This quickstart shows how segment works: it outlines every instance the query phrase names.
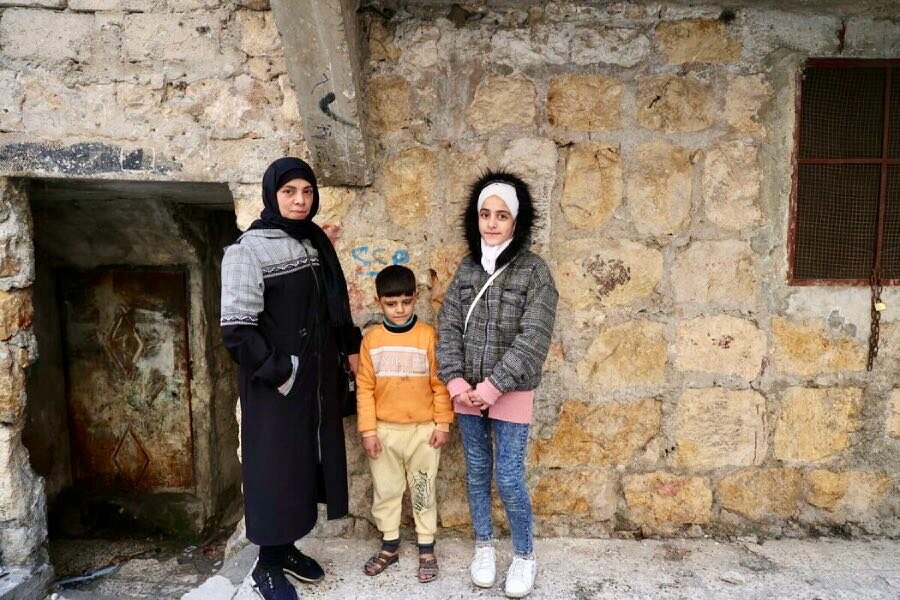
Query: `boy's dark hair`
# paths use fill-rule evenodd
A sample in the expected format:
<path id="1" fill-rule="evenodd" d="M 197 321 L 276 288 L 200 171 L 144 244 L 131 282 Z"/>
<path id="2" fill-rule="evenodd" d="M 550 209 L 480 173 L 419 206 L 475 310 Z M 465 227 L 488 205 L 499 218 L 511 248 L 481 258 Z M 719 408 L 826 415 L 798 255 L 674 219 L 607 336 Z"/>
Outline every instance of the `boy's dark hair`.
<path id="1" fill-rule="evenodd" d="M 377 276 L 375 281 L 376 293 L 379 298 L 387 297 L 408 296 L 413 296 L 416 292 L 416 282 L 414 273 L 407 267 L 400 265 L 391 265 L 384 268 Z"/>

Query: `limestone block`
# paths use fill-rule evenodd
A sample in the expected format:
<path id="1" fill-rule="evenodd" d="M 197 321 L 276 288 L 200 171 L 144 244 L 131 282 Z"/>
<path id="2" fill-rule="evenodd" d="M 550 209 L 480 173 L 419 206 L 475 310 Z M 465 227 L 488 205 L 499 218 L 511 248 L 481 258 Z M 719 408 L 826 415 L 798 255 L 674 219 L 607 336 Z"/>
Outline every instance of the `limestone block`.
<path id="1" fill-rule="evenodd" d="M 24 99 L 24 93 L 15 71 L 4 70 L 0 72 L 0 130 L 9 131 L 20 129 L 22 120 L 22 106 Z"/>
<path id="2" fill-rule="evenodd" d="M 68 60 L 84 61 L 88 59 L 87 51 L 91 37 L 94 33 L 94 17 L 90 15 L 21 8 L 11 8 L 3 12 L 0 21 L 0 45 L 8 58 L 20 58 L 51 62 L 62 62 Z"/>
<path id="3" fill-rule="evenodd" d="M 441 38 L 441 30 L 437 27 L 426 24 L 420 23 L 415 27 L 407 27 L 403 35 L 396 36 L 396 40 L 400 44 L 405 64 L 415 69 L 427 69 L 436 65 L 441 58 L 438 43 Z"/>
<path id="4" fill-rule="evenodd" d="M 602 63 L 627 67 L 635 66 L 647 58 L 651 50 L 651 45 L 647 36 L 638 29 L 626 28 L 590 28 L 578 28 L 573 37 L 571 47 L 571 60 L 575 65 L 590 66 Z"/>
<path id="5" fill-rule="evenodd" d="M 3 344 L 0 348 L 0 423 L 17 423 L 24 413 L 25 399 L 25 368 L 28 364 L 27 352 L 20 348 Z"/>
<path id="6" fill-rule="evenodd" d="M 150 133 L 145 117 L 138 110 L 129 116 L 127 107 L 117 103 L 117 84 L 104 84 L 68 87 L 60 81 L 45 77 L 26 75 L 21 78 L 25 97 L 22 107 L 23 123 L 26 129 L 34 134 L 50 137 L 81 136 L 95 135 L 100 127 L 107 136 L 121 140 L 137 139 Z"/>
<path id="7" fill-rule="evenodd" d="M 848 48 L 859 55 L 872 56 L 900 56 L 900 23 L 895 19 L 875 19 L 864 17 L 853 17 L 847 23 L 846 37 L 845 41 Z"/>
<path id="8" fill-rule="evenodd" d="M 460 220 L 468 202 L 471 182 L 475 181 L 489 166 L 489 162 L 483 149 L 480 145 L 473 150 L 462 151 L 454 148 L 448 148 L 443 151 L 440 163 L 440 180 L 443 184 L 435 191 L 439 194 L 443 191 L 443 197 L 434 208 L 440 210 L 443 215 L 443 222 L 450 228 L 459 228 Z M 536 191 L 532 189 L 533 196 Z"/>
<path id="9" fill-rule="evenodd" d="M 550 438 L 535 440 L 532 447 L 532 457 L 537 465 L 550 468 L 573 467 L 584 465 L 606 465 L 615 466 L 628 464 L 639 450 L 659 433 L 661 420 L 661 402 L 648 398 L 630 402 L 612 402 L 597 405 L 574 401 L 564 402 L 555 430 Z"/>
<path id="10" fill-rule="evenodd" d="M 387 132 L 399 130 L 409 123 L 411 108 L 411 90 L 409 82 L 400 76 L 384 76 L 372 78 L 368 82 L 367 96 L 368 94 L 369 124 L 375 132 Z"/>
<path id="11" fill-rule="evenodd" d="M 414 227 L 423 222 L 431 205 L 430 199 L 435 183 L 437 161 L 434 153 L 424 148 L 412 148 L 403 151 L 388 160 L 384 166 L 383 193 L 384 191 L 389 216 L 394 223 L 403 227 Z"/>
<path id="12" fill-rule="evenodd" d="M 638 121 L 642 127 L 667 133 L 699 131 L 712 125 L 714 121 L 714 98 L 712 86 L 693 75 L 681 75 L 665 74 L 642 78 L 639 82 L 637 91 Z"/>
<path id="13" fill-rule="evenodd" d="M 568 63 L 569 49 L 569 41 L 567 33 L 555 27 L 538 26 L 536 30 L 531 28 L 521 28 L 497 31 L 490 39 L 491 43 L 490 58 L 492 63 L 509 65 L 519 69 L 547 65 L 562 65 Z"/>
<path id="14" fill-rule="evenodd" d="M 720 388 L 686 390 L 679 399 L 676 409 L 675 442 L 676 447 L 675 464 L 678 468 L 699 469 L 708 469 L 726 466 L 747 466 L 760 464 L 766 457 L 766 399 L 754 390 L 728 390 Z"/>
<path id="15" fill-rule="evenodd" d="M 323 226 L 328 231 L 329 226 L 345 227 L 344 219 L 350 209 L 356 201 L 358 193 L 357 188 L 321 186 L 319 192 L 320 206 L 315 221 Z"/>
<path id="16" fill-rule="evenodd" d="M 576 367 L 578 375 L 583 381 L 600 389 L 616 389 L 637 386 L 651 386 L 663 383 L 665 379 L 667 356 L 667 347 L 662 324 L 650 321 L 635 320 L 618 325 L 605 327 L 593 341 L 582 359 Z"/>
<path id="17" fill-rule="evenodd" d="M 469 253 L 468 245 L 460 241 L 455 243 L 441 244 L 433 248 L 429 260 L 431 284 L 431 295 L 433 307 L 436 312 L 443 300 L 444 296 L 463 257 Z"/>
<path id="18" fill-rule="evenodd" d="M 114 11 L 122 9 L 122 0 L 68 0 L 68 9 L 75 11 L 92 12 L 103 11 Z"/>
<path id="19" fill-rule="evenodd" d="M 290 153 L 287 145 L 272 139 L 241 138 L 243 139 L 211 139 L 196 151 L 182 158 L 183 173 L 191 174 L 195 177 L 256 184 L 271 162 Z"/>
<path id="20" fill-rule="evenodd" d="M 707 480 L 701 477 L 684 477 L 662 472 L 646 473 L 623 477 L 623 489 L 631 520 L 635 523 L 653 525 L 667 524 L 706 523 L 711 518 L 712 491 Z"/>
<path id="21" fill-rule="evenodd" d="M 374 63 L 385 61 L 392 62 L 396 62 L 400 57 L 402 53 L 394 42 L 392 30 L 388 28 L 382 20 L 374 19 L 369 23 L 368 34 L 369 60 Z"/>
<path id="22" fill-rule="evenodd" d="M 618 150 L 613 146 L 591 142 L 575 144 L 570 150 L 567 159 L 564 189 L 560 207 L 570 223 L 576 227 L 595 229 L 609 220 L 620 203 L 622 195 L 622 169 Z"/>
<path id="23" fill-rule="evenodd" d="M 587 131 L 604 131 L 620 127 L 621 121 L 620 111 L 624 87 L 621 81 L 597 75 L 565 75 L 551 80 L 547 100 L 547 115 L 551 125 L 568 129 Z"/>
<path id="24" fill-rule="evenodd" d="M 733 37 L 726 23 L 720 20 L 696 19 L 663 22 L 656 26 L 655 34 L 667 64 L 678 64 L 695 62 L 719 64 L 731 64 L 739 62 L 741 55 L 741 43 Z"/>
<path id="25" fill-rule="evenodd" d="M 550 243 L 550 229 L 552 222 L 550 206 L 550 200 L 557 177 L 558 150 L 556 145 L 551 139 L 526 137 L 512 140 L 507 146 L 498 164 L 507 165 L 518 165 L 523 178 L 530 187 L 535 210 L 541 217 L 532 233 L 532 240 L 537 245 L 545 245 Z"/>
<path id="26" fill-rule="evenodd" d="M 672 283 L 676 302 L 689 303 L 732 305 L 745 305 L 753 301 L 757 292 L 758 278 L 754 264 L 754 257 L 749 243 L 737 240 L 726 240 L 722 241 L 696 241 L 677 255 L 672 272 Z"/>
<path id="27" fill-rule="evenodd" d="M 759 224 L 762 216 L 758 204 L 762 174 L 757 159 L 758 150 L 756 146 L 740 141 L 724 142 L 707 153 L 704 168 L 702 182 L 706 215 L 710 221 L 723 228 L 738 231 L 745 231 Z"/>
<path id="28" fill-rule="evenodd" d="M 27 517 L 34 479 L 29 463 L 27 451 L 21 442 L 21 426 L 0 425 L 0 521 L 12 521 Z"/>
<path id="29" fill-rule="evenodd" d="M 65 8 L 67 3 L 66 0 L 0 0 L 0 7 L 5 7 L 9 6 L 22 7 L 51 8 Z"/>
<path id="30" fill-rule="evenodd" d="M 234 48 L 219 45 L 222 34 L 221 17 L 216 13 L 195 12 L 190 14 L 164 13 L 128 14 L 124 20 L 122 50 L 124 59 L 136 62 L 158 62 L 180 74 L 184 73 L 190 82 L 212 77 L 226 78 L 234 74 L 246 58 Z"/>
<path id="31" fill-rule="evenodd" d="M 677 334 L 675 367 L 679 370 L 738 376 L 748 381 L 755 379 L 760 372 L 767 345 L 766 334 L 749 321 L 725 315 L 718 315 L 680 321 Z"/>
<path id="32" fill-rule="evenodd" d="M 762 107 L 772 96 L 774 90 L 763 73 L 747 76 L 733 75 L 728 77 L 728 86 L 726 94 L 724 116 L 728 123 L 738 131 L 751 133 L 764 132 L 765 128 L 759 120 L 759 114 Z"/>
<path id="33" fill-rule="evenodd" d="M 590 468 L 570 471 L 551 471 L 539 478 L 532 496 L 534 514 L 543 516 L 558 515 L 590 517 L 594 521 L 609 520 L 615 516 L 618 499 L 615 474 L 609 471 L 597 471 Z"/>
<path id="34" fill-rule="evenodd" d="M 806 488 L 803 498 L 810 504 L 834 513 L 833 517 L 841 520 L 848 519 L 858 519 L 872 513 L 893 487 L 893 479 L 886 474 L 855 471 L 836 472 L 820 469 L 814 469 L 805 474 Z"/>
<path id="35" fill-rule="evenodd" d="M 281 41 L 272 12 L 263 12 L 248 10 L 242 10 L 235 13 L 240 37 L 240 49 L 250 56 L 267 56 L 281 53 Z"/>
<path id="36" fill-rule="evenodd" d="M 464 484 L 458 485 L 438 486 L 438 516 L 441 527 L 456 527 L 467 526 L 471 524 L 471 515 L 469 509 L 466 488 Z M 459 481 L 464 483 L 464 476 L 462 476 Z"/>
<path id="37" fill-rule="evenodd" d="M 0 290 L 0 340 L 7 340 L 21 330 L 30 326 L 33 315 L 33 309 L 30 289 L 20 290 L 7 291 Z"/>
<path id="38" fill-rule="evenodd" d="M 815 321 L 791 321 L 777 316 L 772 318 L 773 350 L 773 364 L 781 373 L 808 376 L 826 373 L 835 373 L 851 371 L 860 371 L 865 368 L 867 349 L 863 342 L 842 332 L 830 331 Z"/>
<path id="39" fill-rule="evenodd" d="M 252 10 L 264 11 L 270 9 L 270 0 L 238 0 L 237 4 L 242 7 Z"/>
<path id="40" fill-rule="evenodd" d="M 233 183 L 229 183 L 229 188 L 231 192 L 235 208 L 236 222 L 238 228 L 242 231 L 246 231 L 254 220 L 258 218 L 264 206 L 258 185 Z"/>
<path id="41" fill-rule="evenodd" d="M 20 273 L 21 265 L 19 258 L 18 241 L 14 239 L 7 239 L 0 243 L 0 277 L 13 277 Z"/>
<path id="42" fill-rule="evenodd" d="M 640 145 L 635 151 L 628 180 L 628 204 L 634 225 L 639 232 L 646 235 L 662 236 L 678 234 L 690 223 L 690 216 L 693 172 L 690 150 L 658 141 Z"/>
<path id="43" fill-rule="evenodd" d="M 563 304 L 575 309 L 585 309 L 597 306 L 626 306 L 654 294 L 662 275 L 663 258 L 660 251 L 629 240 L 577 240 L 562 243 L 556 252 L 557 266 L 555 273 L 556 281 L 566 283 L 558 286 Z"/>
<path id="44" fill-rule="evenodd" d="M 221 5 L 223 0 L 167 0 L 167 6 L 172 10 L 176 12 L 186 12 L 207 9 L 213 9 L 217 8 Z"/>
<path id="45" fill-rule="evenodd" d="M 900 437 L 900 389 L 895 388 L 892 392 L 889 404 L 889 412 L 887 428 L 888 434 L 893 437 Z"/>
<path id="46" fill-rule="evenodd" d="M 808 56 L 825 56 L 838 54 L 839 41 L 836 32 L 842 29 L 842 15 L 795 11 L 780 11 L 773 8 L 769 10 L 748 10 L 743 13 L 743 21 L 745 33 L 743 58 L 745 63 L 762 64 L 771 53 L 778 50 L 795 49 Z M 848 28 L 848 37 L 852 30 Z"/>
<path id="47" fill-rule="evenodd" d="M 862 390 L 849 388 L 807 388 L 793 387 L 785 391 L 780 414 L 776 423 L 774 435 L 774 455 L 778 460 L 800 462 L 816 462 L 828 459 L 849 447 L 851 433 L 859 430 L 862 401 Z"/>
<path id="48" fill-rule="evenodd" d="M 522 76 L 508 77 L 499 76 L 484 79 L 476 90 L 473 101 L 466 112 L 466 122 L 479 133 L 485 133 L 508 126 L 513 127 L 532 128 L 536 114 L 536 92 L 534 84 L 528 79 Z"/>
<path id="49" fill-rule="evenodd" d="M 727 476 L 720 481 L 717 487 L 717 494 L 723 509 L 739 513 L 755 521 L 790 518 L 798 514 L 798 503 L 801 496 L 803 480 L 801 473 L 793 469 L 768 468 L 764 469 L 746 469 Z"/>

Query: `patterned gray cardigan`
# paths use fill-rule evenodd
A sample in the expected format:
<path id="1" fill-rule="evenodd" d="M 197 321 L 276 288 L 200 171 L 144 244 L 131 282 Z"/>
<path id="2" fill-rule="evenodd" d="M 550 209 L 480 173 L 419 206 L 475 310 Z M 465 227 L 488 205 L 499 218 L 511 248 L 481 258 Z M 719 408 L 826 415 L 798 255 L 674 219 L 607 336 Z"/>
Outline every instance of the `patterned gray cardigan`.
<path id="1" fill-rule="evenodd" d="M 462 325 L 473 300 L 489 277 L 480 264 L 470 255 L 463 259 L 446 294 L 439 315 L 439 339 L 437 345 L 440 378 L 446 383 L 460 376 L 472 385 L 487 379 L 501 392 L 534 390 L 541 382 L 542 368 L 548 352 L 555 319 L 558 295 L 550 269 L 539 256 L 528 250 L 520 250 L 475 306 L 464 334 Z"/>

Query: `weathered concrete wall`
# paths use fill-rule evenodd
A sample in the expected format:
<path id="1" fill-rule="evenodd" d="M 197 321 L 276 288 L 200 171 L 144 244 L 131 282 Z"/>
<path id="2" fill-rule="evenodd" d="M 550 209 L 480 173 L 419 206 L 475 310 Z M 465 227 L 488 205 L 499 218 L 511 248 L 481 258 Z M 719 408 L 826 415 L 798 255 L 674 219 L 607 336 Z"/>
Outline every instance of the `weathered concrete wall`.
<path id="1" fill-rule="evenodd" d="M 796 76 L 806 56 L 891 57 L 900 54 L 900 26 L 880 12 L 785 10 L 620 2 L 589 6 L 561 1 L 524 9 L 363 12 L 361 25 L 368 47 L 366 74 L 369 125 L 375 133 L 372 187 L 324 189 L 322 221 L 330 227 L 351 282 L 357 320 L 370 320 L 374 273 L 389 262 L 407 262 L 418 272 L 424 295 L 420 313 L 432 317 L 463 249 L 458 222 L 467 184 L 486 166 L 504 166 L 521 172 L 532 185 L 543 215 L 537 247 L 554 269 L 562 296 L 554 343 L 537 403 L 529 472 L 540 535 L 699 535 L 705 532 L 793 535 L 832 530 L 900 533 L 899 293 L 886 291 L 881 353 L 871 374 L 865 371 L 869 297 L 867 289 L 787 287 L 786 243 Z M 9 111 L 0 114 L 0 174 L 227 181 L 236 198 L 239 223 L 245 227 L 259 209 L 258 180 L 269 160 L 287 152 L 305 155 L 296 107 L 271 15 L 262 2 L 84 0 L 60 10 L 9 7 L 0 16 L 0 39 L 6 71 L 0 74 L 0 93 Z M 445 451 L 439 490 L 441 524 L 467 530 L 461 450 L 456 439 Z M 359 448 L 351 451 L 352 521 L 327 524 L 323 532 L 366 532 L 371 485 Z"/>

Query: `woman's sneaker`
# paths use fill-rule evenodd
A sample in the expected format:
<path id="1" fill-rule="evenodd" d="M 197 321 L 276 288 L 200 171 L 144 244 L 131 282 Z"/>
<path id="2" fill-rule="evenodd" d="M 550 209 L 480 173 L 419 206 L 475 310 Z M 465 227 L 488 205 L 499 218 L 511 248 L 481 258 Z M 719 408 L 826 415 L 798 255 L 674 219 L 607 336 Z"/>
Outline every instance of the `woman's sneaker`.
<path id="1" fill-rule="evenodd" d="M 475 553 L 470 566 L 470 572 L 473 583 L 479 587 L 488 588 L 494 585 L 496 577 L 496 561 L 494 549 L 492 545 L 484 545 L 482 546 L 476 546 Z"/>
<path id="2" fill-rule="evenodd" d="M 253 590 L 259 597 L 265 600 L 298 600 L 295 588 L 289 582 L 280 568 L 275 566 L 264 566 L 257 564 L 251 575 L 253 582 Z"/>
<path id="3" fill-rule="evenodd" d="M 325 574 L 321 566 L 312 558 L 304 554 L 293 545 L 288 551 L 284 557 L 282 565 L 285 573 L 290 576 L 301 582 L 308 583 L 314 583 L 323 579 Z"/>
<path id="4" fill-rule="evenodd" d="M 507 597 L 514 598 L 522 598 L 530 594 L 533 588 L 536 574 L 536 563 L 535 559 L 528 559 L 516 556 L 514 557 L 507 574 L 505 586 L 505 593 Z"/>

